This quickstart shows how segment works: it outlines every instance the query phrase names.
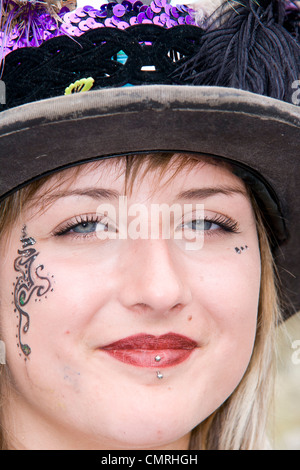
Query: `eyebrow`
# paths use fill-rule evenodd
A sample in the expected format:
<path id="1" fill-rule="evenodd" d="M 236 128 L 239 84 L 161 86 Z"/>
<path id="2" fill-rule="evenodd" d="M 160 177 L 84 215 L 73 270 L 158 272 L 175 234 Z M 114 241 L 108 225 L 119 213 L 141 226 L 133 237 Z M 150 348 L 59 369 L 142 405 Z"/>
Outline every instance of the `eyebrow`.
<path id="1" fill-rule="evenodd" d="M 82 188 L 71 190 L 61 191 L 45 196 L 43 201 L 47 204 L 52 203 L 61 198 L 64 198 L 76 196 L 82 196 L 100 200 L 107 199 L 105 200 L 117 199 L 121 195 L 118 191 L 102 188 Z M 175 200 L 205 199 L 211 197 L 221 194 L 228 196 L 231 196 L 235 194 L 240 194 L 247 198 L 248 196 L 246 191 L 241 188 L 233 187 L 225 187 L 214 187 L 194 188 L 181 192 L 176 195 Z"/>
<path id="2" fill-rule="evenodd" d="M 181 199 L 185 200 L 190 199 L 204 199 L 215 196 L 220 194 L 228 196 L 232 196 L 235 194 L 240 194 L 247 198 L 248 196 L 246 189 L 235 187 L 205 187 L 203 188 L 195 188 L 181 192 L 177 194 L 176 199 Z"/>
<path id="3" fill-rule="evenodd" d="M 101 188 L 81 188 L 83 189 L 78 189 L 62 191 L 46 196 L 45 199 L 47 203 L 52 202 L 58 199 L 63 198 L 75 196 L 82 196 L 89 197 L 93 199 L 117 199 L 121 194 L 117 191 Z"/>

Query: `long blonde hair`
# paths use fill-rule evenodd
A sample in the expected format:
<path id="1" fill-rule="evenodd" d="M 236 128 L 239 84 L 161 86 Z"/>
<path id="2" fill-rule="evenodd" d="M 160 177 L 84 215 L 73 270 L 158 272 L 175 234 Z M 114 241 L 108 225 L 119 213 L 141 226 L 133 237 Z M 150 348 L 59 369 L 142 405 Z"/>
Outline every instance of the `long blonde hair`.
<path id="1" fill-rule="evenodd" d="M 267 431 L 269 414 L 273 403 L 276 371 L 276 348 L 277 326 L 282 320 L 278 295 L 276 270 L 267 234 L 257 203 L 253 201 L 254 210 L 256 218 L 261 260 L 261 280 L 256 337 L 252 356 L 245 375 L 236 389 L 220 408 L 203 422 L 193 431 L 190 445 L 190 449 L 217 450 L 260 450 L 269 449 L 270 445 Z"/>
<path id="2" fill-rule="evenodd" d="M 276 327 L 280 320 L 280 312 L 276 281 L 276 272 L 267 233 L 258 207 L 253 197 L 250 189 L 249 194 L 251 198 L 256 220 L 261 259 L 261 282 L 256 337 L 252 356 L 246 372 L 240 383 L 228 399 L 210 416 L 193 430 L 190 442 L 190 450 L 250 450 L 267 448 L 266 430 L 269 410 L 273 395 L 275 372 L 275 347 Z M 161 176 L 167 167 L 172 163 L 175 175 L 181 168 L 207 162 L 219 165 L 228 165 L 202 156 L 158 153 L 151 155 L 140 155 L 115 159 L 116 163 L 124 166 L 124 159 L 126 158 L 125 170 L 126 182 L 128 188 L 135 180 L 143 164 L 144 174 L 150 170 L 159 169 Z M 71 181 L 83 170 L 79 166 L 56 175 L 43 178 L 22 189 L 4 200 L 0 207 L 0 236 L 9 236 L 9 229 L 16 220 L 24 208 L 49 179 L 56 177 L 57 184 L 65 180 L 66 174 Z M 7 366 L 0 366 L 0 449 L 5 450 L 10 448 L 9 439 L 1 426 L 5 399 L 6 384 L 9 380 L 9 371 Z M 100 165 L 101 160 L 95 164 Z"/>

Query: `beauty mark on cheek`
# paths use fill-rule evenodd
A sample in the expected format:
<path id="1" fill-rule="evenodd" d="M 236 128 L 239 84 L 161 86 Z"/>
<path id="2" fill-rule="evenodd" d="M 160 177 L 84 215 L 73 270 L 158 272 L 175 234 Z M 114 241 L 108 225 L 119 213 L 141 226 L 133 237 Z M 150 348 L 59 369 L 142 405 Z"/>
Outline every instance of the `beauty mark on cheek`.
<path id="1" fill-rule="evenodd" d="M 248 249 L 248 247 L 246 244 L 245 246 L 237 247 L 234 248 L 236 253 L 239 254 L 240 254 Z"/>
<path id="2" fill-rule="evenodd" d="M 18 273 L 12 294 L 14 297 L 13 303 L 15 307 L 13 311 L 17 314 L 18 322 L 17 327 L 18 331 L 16 336 L 18 340 L 18 347 L 21 349 L 20 356 L 24 355 L 26 360 L 31 353 L 31 347 L 23 342 L 23 335 L 27 335 L 30 324 L 30 317 L 26 310 L 27 305 L 34 293 L 36 297 L 35 301 L 38 301 L 50 291 L 53 291 L 49 277 L 40 275 L 45 267 L 41 264 L 34 268 L 33 264 L 39 254 L 33 246 L 36 244 L 36 240 L 32 237 L 27 236 L 26 226 L 23 226 L 20 241 L 23 248 L 18 250 L 18 255 L 14 262 L 14 270 Z"/>

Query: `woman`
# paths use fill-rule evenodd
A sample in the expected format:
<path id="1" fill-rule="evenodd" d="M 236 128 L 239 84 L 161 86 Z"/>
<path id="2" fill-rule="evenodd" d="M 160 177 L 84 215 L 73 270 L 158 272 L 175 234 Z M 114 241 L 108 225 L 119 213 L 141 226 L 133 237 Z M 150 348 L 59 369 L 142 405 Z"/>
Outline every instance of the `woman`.
<path id="1" fill-rule="evenodd" d="M 1 229 L 1 338 L 6 347 L 6 361 L 1 374 L 3 449 L 256 449 L 267 447 L 265 428 L 273 385 L 274 341 L 276 326 L 281 319 L 275 263 L 297 276 L 297 208 L 293 203 L 299 192 L 296 180 L 299 121 L 297 106 L 244 91 L 167 84 L 91 91 L 85 94 L 54 98 L 2 112 L 0 148 L 3 167 Z M 280 272 L 281 281 L 291 292 L 297 284 Z M 16 161 L 6 157 L 18 146 Z M 284 315 L 292 315 L 293 309 L 284 303 Z M 286 175 L 279 174 L 277 167 L 285 163 Z M 11 66 L 12 54 L 8 55 L 5 67 Z M 31 101 L 27 93 L 21 100 Z"/>

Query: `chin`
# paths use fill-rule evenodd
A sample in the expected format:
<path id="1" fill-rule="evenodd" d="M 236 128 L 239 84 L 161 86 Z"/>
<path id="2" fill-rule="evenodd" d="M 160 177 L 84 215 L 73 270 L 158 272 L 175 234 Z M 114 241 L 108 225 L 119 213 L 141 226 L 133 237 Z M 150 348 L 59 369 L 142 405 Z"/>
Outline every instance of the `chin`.
<path id="1" fill-rule="evenodd" d="M 142 417 L 140 413 L 132 413 L 131 417 L 123 417 L 122 422 L 118 424 L 116 422 L 113 435 L 111 435 L 112 440 L 116 442 L 117 447 L 124 448 L 128 448 L 133 450 L 146 449 L 152 450 L 169 449 L 186 450 L 188 447 L 190 431 L 200 422 L 192 418 L 189 420 L 185 413 L 181 416 L 174 411 L 165 415 L 152 407 Z"/>

